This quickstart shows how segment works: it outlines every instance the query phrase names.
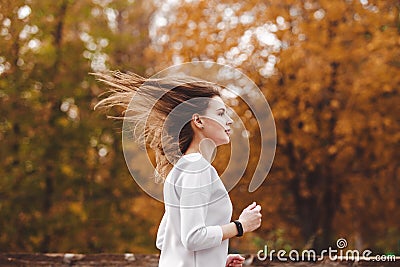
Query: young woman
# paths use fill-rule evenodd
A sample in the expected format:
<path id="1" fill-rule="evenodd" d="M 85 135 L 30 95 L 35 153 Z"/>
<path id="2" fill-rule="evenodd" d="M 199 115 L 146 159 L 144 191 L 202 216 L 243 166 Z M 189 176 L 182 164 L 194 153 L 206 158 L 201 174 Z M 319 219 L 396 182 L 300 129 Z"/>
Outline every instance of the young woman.
<path id="1" fill-rule="evenodd" d="M 239 255 L 228 255 L 228 239 L 256 230 L 261 224 L 261 207 L 254 202 L 244 209 L 238 219 L 232 222 L 232 204 L 228 194 L 216 170 L 210 163 L 217 146 L 230 143 L 230 127 L 233 121 L 228 114 L 220 93 L 221 89 L 218 85 L 190 77 L 169 77 L 154 79 L 146 79 L 132 73 L 110 72 L 108 73 L 96 73 L 97 78 L 110 86 L 110 95 L 99 102 L 96 107 L 109 108 L 115 106 L 122 106 L 124 117 L 118 117 L 126 119 L 133 124 L 134 134 L 137 142 L 148 145 L 154 150 L 156 158 L 156 176 L 164 181 L 164 195 L 165 211 L 157 232 L 156 247 L 161 250 L 159 266 L 170 267 L 213 266 L 217 267 L 230 266 L 241 266 L 245 259 Z"/>

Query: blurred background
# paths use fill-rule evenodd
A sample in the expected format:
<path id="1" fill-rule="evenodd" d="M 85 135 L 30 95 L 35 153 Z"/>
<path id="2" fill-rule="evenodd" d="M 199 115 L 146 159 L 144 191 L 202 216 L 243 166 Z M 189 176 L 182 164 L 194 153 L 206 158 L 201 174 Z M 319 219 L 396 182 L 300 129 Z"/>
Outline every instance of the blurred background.
<path id="1" fill-rule="evenodd" d="M 230 247 L 231 252 L 256 253 L 266 245 L 271 249 L 323 249 L 335 246 L 337 238 L 346 238 L 350 249 L 370 249 L 375 253 L 400 254 L 400 93 L 400 2 L 396 0 L 272 0 L 268 1 L 124 0 L 0 0 L 0 251 L 4 252 L 157 253 L 155 246 L 156 231 L 164 209 L 163 204 L 146 195 L 132 179 L 124 160 L 121 143 L 121 123 L 112 121 L 92 110 L 105 88 L 87 73 L 112 69 L 135 72 L 147 77 L 172 64 L 208 60 L 232 66 L 241 70 L 261 88 L 271 107 L 277 127 L 277 145 L 275 159 L 267 179 L 257 191 L 250 193 L 246 191 L 258 159 L 260 139 L 257 122 L 243 102 L 237 101 L 230 104 L 245 123 L 252 150 L 250 161 L 243 178 L 230 194 L 234 207 L 234 219 L 252 201 L 260 202 L 263 208 L 263 223 L 260 229 L 240 239 L 231 239 Z M 223 171 L 225 163 L 223 159 L 214 163 L 218 171 Z M 218 153 L 228 154 L 229 147 L 222 147 Z"/>

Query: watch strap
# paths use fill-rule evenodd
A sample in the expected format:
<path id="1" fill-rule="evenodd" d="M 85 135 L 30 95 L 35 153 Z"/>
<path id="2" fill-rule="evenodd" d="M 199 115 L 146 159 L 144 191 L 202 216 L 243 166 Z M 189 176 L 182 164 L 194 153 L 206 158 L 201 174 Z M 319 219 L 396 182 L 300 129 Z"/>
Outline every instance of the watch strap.
<path id="1" fill-rule="evenodd" d="M 240 221 L 236 220 L 232 222 L 234 222 L 235 223 L 238 233 L 236 236 L 238 237 L 243 236 L 243 227 Z"/>

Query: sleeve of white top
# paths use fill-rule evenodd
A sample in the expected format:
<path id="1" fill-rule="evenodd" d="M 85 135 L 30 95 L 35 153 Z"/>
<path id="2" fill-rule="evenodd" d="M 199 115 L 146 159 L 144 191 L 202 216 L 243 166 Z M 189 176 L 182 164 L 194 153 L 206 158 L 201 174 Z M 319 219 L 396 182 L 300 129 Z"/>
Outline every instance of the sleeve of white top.
<path id="1" fill-rule="evenodd" d="M 208 213 L 208 207 L 212 191 L 212 182 L 210 168 L 206 168 L 206 170 L 198 173 L 186 173 L 181 175 L 180 188 L 181 193 L 180 198 L 181 231 L 181 240 L 186 249 L 192 251 L 196 251 L 210 248 L 218 246 L 222 243 L 222 238 L 223 234 L 221 226 L 218 225 L 210 226 L 205 225 L 206 216 L 213 216 Z"/>
<path id="2" fill-rule="evenodd" d="M 160 223 L 157 233 L 156 243 L 156 247 L 160 250 L 162 250 L 162 248 L 164 240 L 165 231 L 166 221 L 166 217 L 165 212 Z"/>

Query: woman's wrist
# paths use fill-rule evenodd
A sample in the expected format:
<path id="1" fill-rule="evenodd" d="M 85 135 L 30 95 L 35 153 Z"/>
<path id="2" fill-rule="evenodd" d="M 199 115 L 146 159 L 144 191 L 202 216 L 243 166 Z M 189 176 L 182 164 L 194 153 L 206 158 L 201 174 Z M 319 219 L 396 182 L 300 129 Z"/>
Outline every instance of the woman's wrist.
<path id="1" fill-rule="evenodd" d="M 229 224 L 223 225 L 221 226 L 223 234 L 222 239 L 223 240 L 228 239 L 234 237 L 238 234 L 238 231 L 236 226 L 234 222 L 230 222 Z"/>

